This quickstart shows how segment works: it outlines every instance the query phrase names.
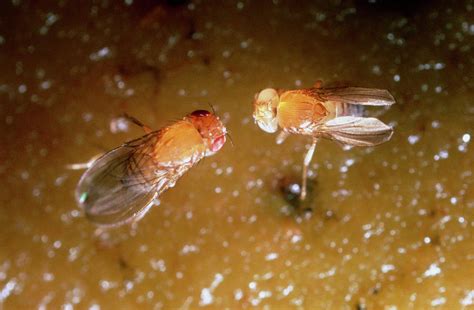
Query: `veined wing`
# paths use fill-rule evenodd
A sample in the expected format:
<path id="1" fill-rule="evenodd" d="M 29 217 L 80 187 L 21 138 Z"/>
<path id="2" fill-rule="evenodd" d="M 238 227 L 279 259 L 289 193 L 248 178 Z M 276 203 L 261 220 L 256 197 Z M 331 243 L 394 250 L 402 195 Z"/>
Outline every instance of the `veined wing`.
<path id="1" fill-rule="evenodd" d="M 139 139 L 131 141 L 107 153 L 95 161 L 82 177 L 76 189 L 76 199 L 79 205 L 83 207 L 88 218 L 95 223 L 102 225 L 119 225 L 134 220 L 140 219 L 149 209 L 153 204 L 153 199 L 173 184 L 179 176 L 187 170 L 176 172 L 173 167 L 163 167 L 151 156 L 153 147 L 159 137 L 160 132 L 154 132 Z"/>
<path id="2" fill-rule="evenodd" d="M 318 132 L 324 136 L 331 139 L 336 140 L 345 144 L 356 146 L 372 146 L 380 144 L 389 140 L 393 133 L 393 129 L 381 121 L 375 118 L 371 118 L 348 116 L 338 117 L 327 122 L 318 128 Z"/>
<path id="3" fill-rule="evenodd" d="M 387 90 L 381 89 L 364 88 L 354 87 L 336 87 L 334 88 L 313 88 L 309 90 L 317 99 L 324 101 L 328 101 L 358 105 L 381 106 L 388 106 L 395 103 L 395 99 Z"/>

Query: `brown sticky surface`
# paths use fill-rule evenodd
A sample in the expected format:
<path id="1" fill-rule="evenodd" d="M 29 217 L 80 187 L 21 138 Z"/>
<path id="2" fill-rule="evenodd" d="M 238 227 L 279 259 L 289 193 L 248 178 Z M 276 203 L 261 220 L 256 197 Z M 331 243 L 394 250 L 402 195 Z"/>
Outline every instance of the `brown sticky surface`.
<path id="1" fill-rule="evenodd" d="M 198 1 L 110 1 L 33 1 L 9 0 L 0 2 L 0 119 L 0 304 L 6 309 L 36 308 L 42 305 L 52 309 L 177 308 L 192 309 L 204 306 L 215 309 L 250 307 L 325 309 L 424 309 L 437 306 L 448 310 L 474 305 L 474 154 L 473 5 L 471 1 L 334 1 Z M 68 164 L 88 161 L 91 157 L 144 134 L 138 126 L 125 124 L 119 115 L 126 112 L 156 130 L 197 109 L 209 109 L 210 103 L 228 128 L 233 141 L 189 171 L 138 224 L 104 231 L 89 223 L 74 201 L 74 190 L 82 172 L 65 169 Z M 391 141 L 375 148 L 342 148 L 332 141 L 319 142 L 310 170 L 311 179 L 308 201 L 294 211 L 285 188 L 299 181 L 307 138 L 292 136 L 283 145 L 275 145 L 275 135 L 266 134 L 255 125 L 251 117 L 254 94 L 267 87 L 290 89 L 311 86 L 319 79 L 324 85 L 342 83 L 356 86 L 389 89 L 398 102 L 389 109 L 375 109 L 368 111 L 396 129 Z"/>

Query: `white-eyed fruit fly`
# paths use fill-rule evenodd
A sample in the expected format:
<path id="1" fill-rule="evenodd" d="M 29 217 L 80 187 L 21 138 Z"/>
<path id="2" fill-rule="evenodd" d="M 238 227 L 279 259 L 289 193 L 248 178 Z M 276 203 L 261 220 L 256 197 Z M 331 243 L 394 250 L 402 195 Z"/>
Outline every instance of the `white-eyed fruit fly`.
<path id="1" fill-rule="evenodd" d="M 281 144 L 289 134 L 307 135 L 312 137 L 312 144 L 305 157 L 304 162 L 300 199 L 304 201 L 306 194 L 307 170 L 313 156 L 318 138 L 322 137 L 338 141 L 346 145 L 359 146 L 373 146 L 388 141 L 391 137 L 393 132 L 392 128 L 376 118 L 362 116 L 362 106 L 388 106 L 396 103 L 393 97 L 387 90 L 353 87 L 342 87 L 322 88 L 318 85 L 312 88 L 296 90 L 280 90 L 269 88 L 262 90 L 255 96 L 253 117 L 258 126 L 265 132 L 275 133 L 280 127 L 281 131 L 277 138 L 277 143 Z"/>
<path id="2" fill-rule="evenodd" d="M 147 134 L 137 139 L 125 143 L 90 162 L 87 170 L 82 176 L 76 189 L 76 199 L 79 205 L 84 208 L 87 217 L 96 224 L 103 225 L 117 225 L 138 220 L 146 213 L 153 204 L 154 199 L 173 186 L 180 177 L 203 158 L 214 154 L 222 148 L 226 140 L 226 128 L 215 114 L 204 110 L 197 110 L 174 123 L 157 131 L 153 131 L 133 118 L 129 117 L 133 122 L 141 126 Z"/>

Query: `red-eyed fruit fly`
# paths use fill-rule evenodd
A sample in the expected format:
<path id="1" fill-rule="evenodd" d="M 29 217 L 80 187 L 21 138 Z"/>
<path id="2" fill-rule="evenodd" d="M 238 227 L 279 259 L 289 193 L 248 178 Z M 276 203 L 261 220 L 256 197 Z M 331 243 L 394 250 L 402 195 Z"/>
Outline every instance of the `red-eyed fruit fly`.
<path id="1" fill-rule="evenodd" d="M 96 224 L 114 226 L 138 220 L 149 210 L 156 198 L 169 188 L 173 187 L 180 177 L 203 158 L 214 154 L 222 148 L 226 140 L 226 128 L 215 114 L 204 110 L 197 110 L 174 123 L 157 131 L 153 131 L 135 119 L 129 117 L 133 122 L 139 125 L 145 130 L 146 134 L 140 138 L 127 142 L 103 155 L 87 164 L 88 168 L 81 178 L 76 189 L 76 199 L 79 205 L 84 208 L 87 217 Z"/>

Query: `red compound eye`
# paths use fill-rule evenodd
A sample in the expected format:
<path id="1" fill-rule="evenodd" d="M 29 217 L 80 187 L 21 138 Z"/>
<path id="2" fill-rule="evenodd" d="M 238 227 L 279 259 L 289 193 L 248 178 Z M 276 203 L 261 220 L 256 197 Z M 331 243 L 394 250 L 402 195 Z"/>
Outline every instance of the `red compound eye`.
<path id="1" fill-rule="evenodd" d="M 214 152 L 216 152 L 220 150 L 224 144 L 226 140 L 226 139 L 225 135 L 223 135 L 217 138 L 212 141 L 211 151 Z"/>
<path id="2" fill-rule="evenodd" d="M 207 116 L 211 114 L 209 111 L 205 110 L 197 110 L 193 112 L 192 111 L 191 115 L 194 116 L 198 117 Z"/>

